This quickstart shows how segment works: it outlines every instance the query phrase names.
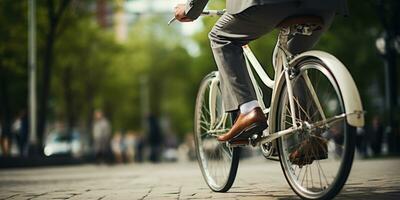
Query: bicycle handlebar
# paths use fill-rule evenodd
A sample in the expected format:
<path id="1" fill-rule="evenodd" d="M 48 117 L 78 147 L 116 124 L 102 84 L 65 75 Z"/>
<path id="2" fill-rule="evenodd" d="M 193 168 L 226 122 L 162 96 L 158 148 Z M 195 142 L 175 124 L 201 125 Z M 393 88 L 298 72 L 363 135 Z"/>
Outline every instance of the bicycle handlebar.
<path id="1" fill-rule="evenodd" d="M 202 11 L 201 16 L 221 16 L 227 11 L 224 9 L 222 10 L 206 10 Z M 169 25 L 175 21 L 176 19 L 174 16 L 170 21 L 169 19 L 168 25 Z"/>
<path id="2" fill-rule="evenodd" d="M 204 10 L 201 14 L 201 16 L 221 16 L 227 11 L 224 9 L 222 10 Z"/>

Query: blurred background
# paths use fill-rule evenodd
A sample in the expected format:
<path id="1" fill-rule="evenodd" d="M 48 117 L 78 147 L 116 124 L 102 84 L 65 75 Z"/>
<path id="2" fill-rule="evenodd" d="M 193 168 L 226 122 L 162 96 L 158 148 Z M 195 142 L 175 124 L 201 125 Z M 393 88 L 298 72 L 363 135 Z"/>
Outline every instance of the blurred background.
<path id="1" fill-rule="evenodd" d="M 0 5 L 0 122 L 1 144 L 0 157 L 2 166 L 22 166 L 65 161 L 112 163 L 178 161 L 195 159 L 192 135 L 195 98 L 198 86 L 202 78 L 210 72 L 216 70 L 207 35 L 217 18 L 213 17 L 202 18 L 192 23 L 166 25 L 173 16 L 174 6 L 183 0 L 51 0 L 23 1 L 1 0 Z M 399 110 L 400 95 L 399 78 L 400 26 L 400 0 L 369 0 L 361 1 L 349 0 L 350 17 L 337 17 L 334 23 L 315 48 L 329 52 L 337 57 L 347 66 L 358 86 L 366 112 L 366 126 L 357 131 L 357 158 L 364 158 L 389 155 L 398 155 L 400 151 Z M 277 33 L 275 31 L 250 44 L 256 55 L 264 66 L 271 66 L 271 56 Z M 222 0 L 215 0 L 209 2 L 208 9 L 223 9 L 226 2 Z M 266 100 L 270 95 L 270 91 L 264 91 Z M 271 68 L 266 67 L 267 72 L 272 73 Z"/>

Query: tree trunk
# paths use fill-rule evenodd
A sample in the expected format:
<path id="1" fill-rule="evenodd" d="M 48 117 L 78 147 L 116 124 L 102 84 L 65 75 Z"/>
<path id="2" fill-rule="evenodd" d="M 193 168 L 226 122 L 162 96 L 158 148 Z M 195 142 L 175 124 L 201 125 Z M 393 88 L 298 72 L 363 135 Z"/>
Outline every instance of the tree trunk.
<path id="1" fill-rule="evenodd" d="M 72 135 L 73 128 L 75 125 L 75 113 L 72 91 L 71 86 L 72 78 L 71 73 L 71 69 L 72 68 L 68 67 L 64 70 L 63 76 L 64 90 L 65 106 L 66 110 L 65 111 L 67 118 L 67 133 L 71 135 Z"/>
<path id="2" fill-rule="evenodd" d="M 50 25 L 50 30 L 48 34 L 47 35 L 46 45 L 44 57 L 43 80 L 42 89 L 42 93 L 39 106 L 40 111 L 39 113 L 38 120 L 37 143 L 37 147 L 41 155 L 42 151 L 43 145 L 43 140 L 46 127 L 46 121 L 47 117 L 49 93 L 50 89 L 51 77 L 51 67 L 53 59 L 54 40 L 55 36 L 55 25 Z M 52 24 L 54 23 L 52 22 L 49 23 Z"/>
<path id="3" fill-rule="evenodd" d="M 50 91 L 52 66 L 53 60 L 53 55 L 54 45 L 56 37 L 56 31 L 59 24 L 60 19 L 71 0 L 55 1 L 57 0 L 47 0 L 47 6 L 49 31 L 46 37 L 46 46 L 44 56 L 43 79 L 42 89 L 42 93 L 39 104 L 38 124 L 37 137 L 37 149 L 39 154 L 43 155 L 43 140 L 46 127 L 46 123 L 47 117 L 49 95 Z M 60 6 L 55 6 L 55 3 Z"/>
<path id="4" fill-rule="evenodd" d="M 92 131 L 93 121 L 93 117 L 94 109 L 95 111 L 93 100 L 94 102 L 94 87 L 92 87 L 90 83 L 86 83 L 86 101 L 89 108 L 88 110 L 87 117 L 87 121 L 86 121 L 88 137 L 90 140 L 91 143 L 92 141 Z"/>

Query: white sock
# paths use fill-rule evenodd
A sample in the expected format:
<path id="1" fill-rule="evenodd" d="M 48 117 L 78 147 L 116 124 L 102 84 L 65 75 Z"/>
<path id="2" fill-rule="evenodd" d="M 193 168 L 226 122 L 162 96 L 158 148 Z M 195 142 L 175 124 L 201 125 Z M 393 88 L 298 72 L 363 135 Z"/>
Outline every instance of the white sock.
<path id="1" fill-rule="evenodd" d="M 240 111 L 242 114 L 246 114 L 253 110 L 254 108 L 259 107 L 258 101 L 257 100 L 253 100 L 249 102 L 247 102 L 245 103 L 240 105 Z"/>

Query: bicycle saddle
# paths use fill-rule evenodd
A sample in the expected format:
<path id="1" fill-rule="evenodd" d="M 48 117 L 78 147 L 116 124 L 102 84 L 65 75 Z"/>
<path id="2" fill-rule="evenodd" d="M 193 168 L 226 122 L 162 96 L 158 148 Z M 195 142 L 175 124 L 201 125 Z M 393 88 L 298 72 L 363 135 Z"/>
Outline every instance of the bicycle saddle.
<path id="1" fill-rule="evenodd" d="M 321 29 L 324 24 L 323 20 L 322 18 L 318 16 L 308 15 L 298 15 L 296 16 L 292 16 L 288 17 L 282 21 L 277 25 L 277 28 L 286 28 L 290 27 L 294 25 L 311 25 L 313 28 L 313 30 L 317 30 Z"/>

